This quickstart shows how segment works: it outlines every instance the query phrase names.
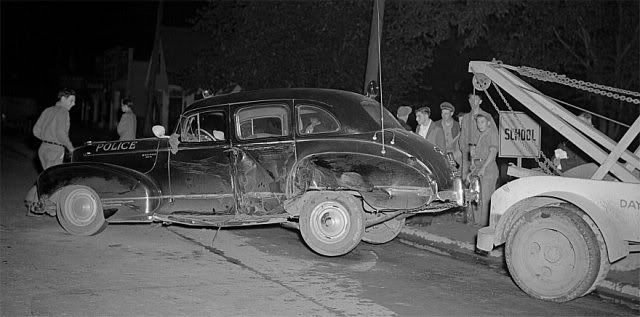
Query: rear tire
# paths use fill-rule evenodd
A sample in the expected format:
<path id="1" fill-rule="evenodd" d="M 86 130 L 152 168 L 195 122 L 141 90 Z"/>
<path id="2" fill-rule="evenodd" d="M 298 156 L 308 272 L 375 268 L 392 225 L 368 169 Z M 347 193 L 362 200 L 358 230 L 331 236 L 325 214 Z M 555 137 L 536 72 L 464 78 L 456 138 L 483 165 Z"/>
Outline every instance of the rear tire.
<path id="1" fill-rule="evenodd" d="M 85 186 L 75 185 L 64 187 L 59 196 L 57 217 L 59 222 L 64 229 L 71 234 L 88 236 L 97 234 L 106 228 L 106 224 L 100 199 L 93 189 Z"/>
<path id="2" fill-rule="evenodd" d="M 594 288 L 604 268 L 602 262 L 607 253 L 603 254 L 596 234 L 578 212 L 559 207 L 542 207 L 521 216 L 514 224 L 509 232 L 505 250 L 505 257 L 509 271 L 513 279 L 520 288 L 533 297 L 540 299 L 558 302 L 565 302 L 584 295 Z"/>
<path id="3" fill-rule="evenodd" d="M 399 216 L 401 217 L 396 217 L 379 224 L 366 228 L 364 235 L 362 238 L 363 241 L 372 244 L 383 244 L 391 241 L 396 238 L 404 226 L 406 218 Z"/>
<path id="4" fill-rule="evenodd" d="M 348 253 L 358 245 L 362 238 L 365 228 L 365 220 L 361 202 L 351 195 L 337 192 L 311 192 L 305 195 L 299 220 L 300 232 L 307 245 L 314 251 L 325 256 L 340 256 Z"/>

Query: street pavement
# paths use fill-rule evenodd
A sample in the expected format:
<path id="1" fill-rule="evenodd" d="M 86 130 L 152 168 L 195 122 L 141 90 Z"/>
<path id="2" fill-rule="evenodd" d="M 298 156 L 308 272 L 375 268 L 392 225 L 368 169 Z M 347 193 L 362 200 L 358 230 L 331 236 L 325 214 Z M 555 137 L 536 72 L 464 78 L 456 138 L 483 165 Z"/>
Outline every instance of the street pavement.
<path id="1" fill-rule="evenodd" d="M 476 233 L 480 227 L 456 221 L 452 213 L 446 213 L 433 216 L 416 216 L 423 219 L 408 218 L 407 224 L 398 237 L 402 242 L 434 252 L 474 262 L 496 268 L 506 269 L 503 246 L 494 249 L 487 255 L 481 255 L 475 252 Z M 607 277 L 596 289 L 596 294 L 605 297 L 614 299 L 636 307 L 640 307 L 640 253 L 632 253 L 628 257 L 613 264 Z"/>
<path id="2" fill-rule="evenodd" d="M 504 259 L 500 248 L 485 256 L 474 253 L 475 237 L 478 228 L 465 224 L 456 222 L 450 214 L 442 214 L 432 218 L 427 222 L 421 222 L 410 224 L 403 229 L 398 238 L 403 243 L 433 252 L 474 263 L 501 269 L 504 269 Z M 597 294 L 618 300 L 637 308 L 640 301 L 640 293 L 638 289 L 640 282 L 640 269 L 637 263 L 637 257 L 633 256 L 624 261 L 614 264 L 609 275 L 602 285 L 597 290 Z M 27 188 L 30 181 L 34 179 L 37 175 L 33 166 L 38 165 L 35 160 L 33 147 L 19 138 L 7 138 L 3 135 L 2 141 L 3 159 L 10 157 L 14 160 L 21 160 L 24 168 L 6 170 L 2 169 L 1 179 L 20 179 L 20 186 Z M 10 228 L 18 222 L 32 221 L 28 218 L 2 217 L 2 228 Z M 21 202 L 24 197 L 15 195 L 7 197 L 3 194 L 2 209 L 9 205 L 15 205 Z M 1 190 L 6 193 L 12 190 L 8 187 L 16 185 L 3 182 Z"/>

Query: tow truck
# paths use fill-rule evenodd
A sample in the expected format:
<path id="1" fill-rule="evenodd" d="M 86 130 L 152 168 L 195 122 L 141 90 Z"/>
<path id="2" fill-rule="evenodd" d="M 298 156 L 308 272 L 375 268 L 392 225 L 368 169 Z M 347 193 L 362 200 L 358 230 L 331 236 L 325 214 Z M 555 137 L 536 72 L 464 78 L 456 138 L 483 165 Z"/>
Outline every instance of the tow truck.
<path id="1" fill-rule="evenodd" d="M 497 110 L 497 104 L 487 91 L 493 87 L 510 111 L 514 111 L 502 92 L 505 91 L 572 143 L 589 155 L 594 162 L 587 178 L 567 177 L 569 171 L 560 174 L 540 149 L 528 149 L 537 152 L 536 159 L 540 165 L 540 169 L 527 169 L 510 165 L 507 174 L 517 178 L 500 187 L 491 195 L 490 224 L 478 231 L 476 246 L 479 252 L 486 252 L 504 244 L 504 254 L 509 273 L 516 284 L 524 291 L 535 298 L 558 302 L 564 302 L 588 294 L 606 277 L 611 264 L 626 257 L 632 252 L 640 252 L 640 146 L 632 153 L 630 145 L 637 146 L 640 129 L 640 115 L 628 128 L 626 132 L 617 142 L 578 118 L 560 104 L 571 105 L 541 93 L 520 77 L 555 83 L 624 101 L 625 105 L 639 107 L 640 93 L 577 80 L 551 72 L 523 66 L 515 67 L 495 61 L 470 61 L 469 72 L 474 74 L 473 83 L 475 89 L 483 91 Z"/>

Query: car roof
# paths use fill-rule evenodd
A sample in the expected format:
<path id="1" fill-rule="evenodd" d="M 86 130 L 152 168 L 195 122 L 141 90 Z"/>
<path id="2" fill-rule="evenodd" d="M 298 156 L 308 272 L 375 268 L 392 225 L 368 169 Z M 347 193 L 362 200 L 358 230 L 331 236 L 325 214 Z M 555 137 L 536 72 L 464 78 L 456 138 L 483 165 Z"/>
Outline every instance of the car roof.
<path id="1" fill-rule="evenodd" d="M 334 106 L 338 105 L 345 106 L 349 104 L 359 105 L 360 102 L 369 98 L 359 94 L 352 92 L 331 89 L 313 88 L 281 88 L 277 89 L 269 89 L 245 91 L 215 96 L 199 100 L 193 103 L 186 108 L 184 112 L 188 112 L 199 109 L 245 102 L 291 99 L 313 100 Z"/>

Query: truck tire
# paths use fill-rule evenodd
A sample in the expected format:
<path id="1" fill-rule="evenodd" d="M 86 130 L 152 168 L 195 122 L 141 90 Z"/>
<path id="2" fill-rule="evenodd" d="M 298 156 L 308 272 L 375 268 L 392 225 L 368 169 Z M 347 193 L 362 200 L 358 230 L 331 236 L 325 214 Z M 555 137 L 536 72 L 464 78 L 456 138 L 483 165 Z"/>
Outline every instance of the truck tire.
<path id="1" fill-rule="evenodd" d="M 326 192 L 310 192 L 304 198 L 299 220 L 300 232 L 307 245 L 314 251 L 325 256 L 338 256 L 346 254 L 355 248 L 361 240 L 365 229 L 365 220 L 361 202 L 349 194 L 330 191 Z"/>
<path id="2" fill-rule="evenodd" d="M 541 207 L 523 215 L 516 221 L 509 231 L 505 251 L 505 257 L 509 271 L 513 279 L 522 290 L 535 298 L 557 302 L 565 302 L 584 295 L 594 288 L 602 271 L 603 258 L 607 254 L 602 254 L 600 245 L 596 233 L 592 230 L 579 213 L 583 212 L 559 207 Z"/>
<path id="3" fill-rule="evenodd" d="M 363 241 L 372 244 L 383 244 L 389 242 L 398 236 L 398 235 L 404 226 L 406 218 L 402 217 L 396 217 L 382 223 L 366 228 L 364 234 L 362 238 Z"/>
<path id="4" fill-rule="evenodd" d="M 62 227 L 68 232 L 74 235 L 81 235 L 88 236 L 97 234 L 106 228 L 106 224 L 100 199 L 96 192 L 89 187 L 77 185 L 72 185 L 63 188 L 59 196 L 57 218 Z"/>

